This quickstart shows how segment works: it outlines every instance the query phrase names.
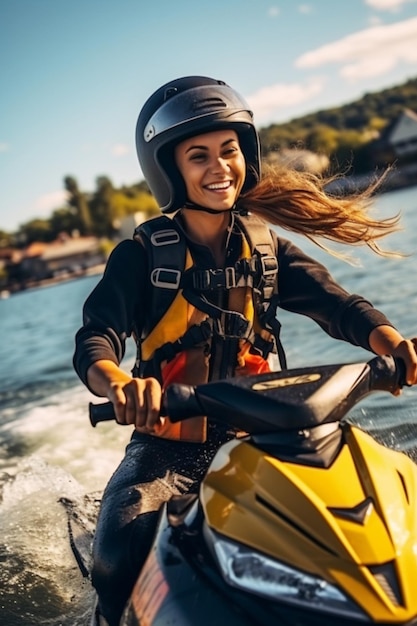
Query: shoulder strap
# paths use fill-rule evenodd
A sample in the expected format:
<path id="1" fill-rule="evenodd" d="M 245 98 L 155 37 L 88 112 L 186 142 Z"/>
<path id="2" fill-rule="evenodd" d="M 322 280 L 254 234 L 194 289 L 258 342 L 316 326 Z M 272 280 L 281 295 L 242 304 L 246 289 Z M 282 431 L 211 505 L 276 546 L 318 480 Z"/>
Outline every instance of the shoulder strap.
<path id="1" fill-rule="evenodd" d="M 263 292 L 263 300 L 269 300 L 277 291 L 277 274 L 278 270 L 277 257 L 274 243 L 269 226 L 262 220 L 253 215 L 241 215 L 236 218 L 248 241 L 253 254 L 259 264 L 260 286 Z"/>
<path id="2" fill-rule="evenodd" d="M 274 336 L 281 369 L 287 369 L 286 356 L 280 339 L 281 325 L 276 315 L 279 304 L 278 282 L 277 278 L 278 270 L 277 252 L 270 228 L 267 223 L 253 215 L 239 215 L 237 219 L 249 242 L 255 256 L 260 264 L 262 276 L 257 291 L 256 305 L 259 323 Z"/>
<path id="3" fill-rule="evenodd" d="M 141 241 L 146 249 L 150 274 L 150 282 L 155 289 L 150 290 L 149 314 L 146 320 L 145 334 L 147 334 L 164 315 L 172 303 L 178 291 L 185 266 L 187 247 L 183 234 L 174 220 L 164 216 L 145 221 L 136 228 L 134 234 L 134 239 Z"/>

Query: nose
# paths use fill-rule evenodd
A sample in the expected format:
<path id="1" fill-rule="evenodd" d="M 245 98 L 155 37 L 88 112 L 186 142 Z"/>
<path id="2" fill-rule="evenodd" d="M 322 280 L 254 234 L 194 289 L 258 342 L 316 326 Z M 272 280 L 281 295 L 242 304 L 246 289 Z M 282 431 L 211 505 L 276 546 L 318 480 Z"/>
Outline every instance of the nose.
<path id="1" fill-rule="evenodd" d="M 212 169 L 212 173 L 223 173 L 227 171 L 228 171 L 229 167 L 227 160 L 221 157 L 216 157 L 213 161 L 211 168 Z"/>

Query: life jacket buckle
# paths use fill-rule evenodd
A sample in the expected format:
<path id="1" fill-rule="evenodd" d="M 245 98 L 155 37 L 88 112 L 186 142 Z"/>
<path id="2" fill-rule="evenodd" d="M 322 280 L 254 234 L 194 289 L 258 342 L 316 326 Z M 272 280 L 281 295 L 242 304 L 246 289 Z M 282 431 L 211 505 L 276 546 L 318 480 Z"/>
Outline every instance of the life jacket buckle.
<path id="1" fill-rule="evenodd" d="M 278 265 L 277 260 L 275 256 L 265 256 L 260 256 L 260 260 L 262 269 L 262 277 L 268 277 L 273 276 L 277 273 L 278 269 Z"/>
<path id="2" fill-rule="evenodd" d="M 225 285 L 226 289 L 230 289 L 236 287 L 237 282 L 236 277 L 236 272 L 234 267 L 226 267 L 224 271 L 225 275 Z"/>
<path id="3" fill-rule="evenodd" d="M 236 312 L 224 311 L 219 318 L 213 320 L 216 334 L 224 339 L 228 338 L 243 339 L 248 337 L 248 332 L 250 324 L 249 320 L 245 318 L 242 314 Z"/>
<path id="4" fill-rule="evenodd" d="M 179 289 L 181 278 L 181 271 L 173 269 L 167 268 L 155 268 L 151 273 L 150 278 L 152 285 L 156 287 L 175 290 Z"/>
<path id="5" fill-rule="evenodd" d="M 222 288 L 230 289 L 236 286 L 236 272 L 234 267 L 226 267 L 225 269 L 207 270 L 203 270 L 193 273 L 193 287 L 198 290 L 202 291 L 207 290 L 212 290 Z"/>
<path id="6" fill-rule="evenodd" d="M 164 229 L 155 232 L 151 234 L 150 239 L 151 243 L 156 247 L 160 246 L 176 244 L 180 241 L 180 235 L 176 230 L 172 229 Z"/>

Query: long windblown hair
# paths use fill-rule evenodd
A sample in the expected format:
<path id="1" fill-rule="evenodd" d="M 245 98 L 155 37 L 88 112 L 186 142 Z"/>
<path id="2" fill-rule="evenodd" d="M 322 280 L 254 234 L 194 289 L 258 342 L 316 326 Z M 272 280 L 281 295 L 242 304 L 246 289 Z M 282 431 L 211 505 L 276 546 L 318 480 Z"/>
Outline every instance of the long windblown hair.
<path id="1" fill-rule="evenodd" d="M 324 239 L 339 243 L 354 245 L 365 244 L 375 252 L 384 256 L 402 256 L 397 253 L 385 251 L 380 248 L 377 241 L 399 229 L 399 214 L 383 219 L 372 218 L 370 212 L 373 202 L 373 196 L 380 188 L 389 170 L 364 191 L 347 195 L 334 195 L 325 190 L 329 183 L 335 181 L 337 177 L 327 178 L 307 172 L 302 172 L 282 166 L 265 166 L 265 172 L 259 183 L 240 198 L 237 204 L 237 210 L 255 214 L 271 224 L 296 233 L 302 234 L 321 247 L 338 256 L 343 256 L 330 250 L 318 240 Z"/>

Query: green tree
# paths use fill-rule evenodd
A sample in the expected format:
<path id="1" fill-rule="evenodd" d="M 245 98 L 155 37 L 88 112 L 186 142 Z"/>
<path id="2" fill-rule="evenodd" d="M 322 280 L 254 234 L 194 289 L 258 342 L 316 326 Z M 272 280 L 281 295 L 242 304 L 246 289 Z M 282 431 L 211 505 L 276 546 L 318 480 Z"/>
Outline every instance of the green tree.
<path id="1" fill-rule="evenodd" d="M 312 130 L 306 135 L 306 144 L 309 149 L 317 153 L 326 155 L 327 156 L 332 155 L 338 147 L 340 133 L 332 127 L 320 124 L 312 128 Z"/>
<path id="2" fill-rule="evenodd" d="M 36 218 L 27 222 L 20 227 L 19 234 L 20 239 L 27 245 L 36 241 L 43 242 L 51 242 L 54 238 L 54 234 L 51 228 L 50 220 L 44 219 Z"/>
<path id="3" fill-rule="evenodd" d="M 14 239 L 12 235 L 2 230 L 0 230 L 0 248 L 9 247 L 13 245 L 14 243 Z"/>
<path id="4" fill-rule="evenodd" d="M 100 176 L 96 178 L 96 190 L 91 197 L 89 205 L 93 228 L 94 233 L 98 236 L 111 237 L 114 230 L 113 223 L 114 219 L 113 210 L 113 202 L 114 188 L 110 179 L 106 176 Z"/>
<path id="5" fill-rule="evenodd" d="M 364 134 L 358 131 L 352 129 L 348 129 L 339 133 L 338 144 L 334 152 L 333 156 L 339 168 L 345 171 L 350 167 L 352 167 L 352 173 L 356 173 L 356 163 L 355 156 L 362 148 L 365 142 L 364 139 Z"/>
<path id="6" fill-rule="evenodd" d="M 87 199 L 85 194 L 79 190 L 78 184 L 75 178 L 71 176 L 66 176 L 64 179 L 64 184 L 66 189 L 69 193 L 69 204 L 76 210 L 78 219 L 78 228 L 81 234 L 86 235 L 91 234 L 92 230 L 92 223 Z"/>
<path id="7" fill-rule="evenodd" d="M 55 239 L 61 233 L 65 232 L 71 235 L 73 232 L 78 230 L 79 226 L 79 220 L 76 212 L 73 207 L 63 207 L 54 210 L 50 219 L 50 225 Z"/>

